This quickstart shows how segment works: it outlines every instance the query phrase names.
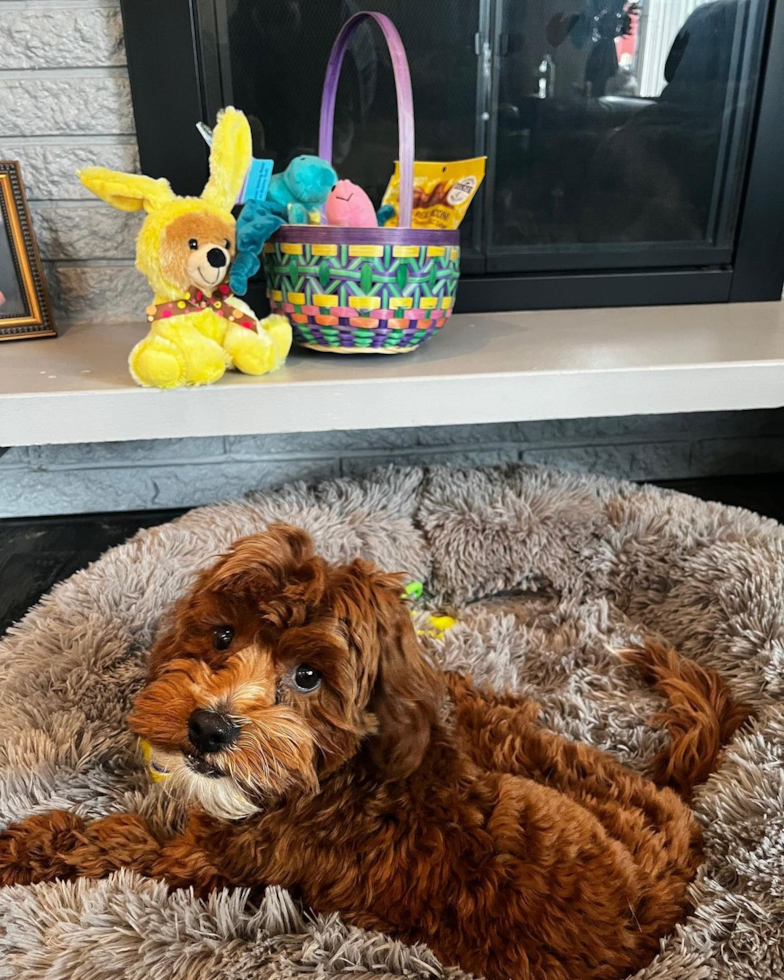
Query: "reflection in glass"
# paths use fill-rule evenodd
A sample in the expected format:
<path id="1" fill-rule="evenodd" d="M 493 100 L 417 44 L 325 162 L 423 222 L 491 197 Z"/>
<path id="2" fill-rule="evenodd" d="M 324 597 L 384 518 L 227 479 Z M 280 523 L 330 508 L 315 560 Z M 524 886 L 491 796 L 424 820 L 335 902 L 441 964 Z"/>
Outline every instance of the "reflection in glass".
<path id="1" fill-rule="evenodd" d="M 284 166 L 295 154 L 316 152 L 320 90 L 330 46 L 341 23 L 360 8 L 388 13 L 400 30 L 411 64 L 416 111 L 418 159 L 441 160 L 488 154 L 488 178 L 461 231 L 469 271 L 688 265 L 699 247 L 703 264 L 727 262 L 733 240 L 768 0 L 371 0 L 224 0 L 231 101 L 251 115 L 257 150 Z M 397 156 L 396 102 L 389 57 L 378 33 L 369 25 L 356 34 L 345 64 L 338 97 L 334 161 L 341 175 L 364 186 L 378 203 Z"/>
<path id="2" fill-rule="evenodd" d="M 746 130 L 748 119 L 748 78 L 740 73 L 740 43 L 754 0 L 648 0 L 644 5 L 617 0 L 589 0 L 570 9 L 563 0 L 551 4 L 505 3 L 501 35 L 506 46 L 499 73 L 492 245 L 675 242 L 731 242 L 740 159 L 731 174 L 724 174 L 724 158 L 733 129 Z M 548 59 L 549 74 L 547 99 L 542 97 L 542 68 Z M 716 199 L 726 175 L 723 200 Z"/>

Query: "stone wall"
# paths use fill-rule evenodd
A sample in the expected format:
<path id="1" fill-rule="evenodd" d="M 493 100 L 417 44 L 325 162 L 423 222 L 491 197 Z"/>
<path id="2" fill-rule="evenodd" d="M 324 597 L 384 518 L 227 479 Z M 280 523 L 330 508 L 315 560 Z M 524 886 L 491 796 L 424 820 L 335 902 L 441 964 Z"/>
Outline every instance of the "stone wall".
<path id="1" fill-rule="evenodd" d="M 141 217 L 113 210 L 90 195 L 77 180 L 74 172 L 83 166 L 100 165 L 131 171 L 138 171 L 138 157 L 118 0 L 0 0 L 0 159 L 20 160 L 56 318 L 120 320 L 137 315 L 147 301 L 148 287 L 133 266 L 134 244 Z"/>
<path id="2" fill-rule="evenodd" d="M 0 460 L 0 517 L 184 507 L 197 505 L 294 480 L 313 481 L 340 474 L 353 475 L 387 463 L 473 465 L 520 461 L 546 464 L 640 480 L 776 471 L 784 469 L 784 410 L 483 425 L 239 437 L 187 439 L 81 445 L 11 448 Z"/>

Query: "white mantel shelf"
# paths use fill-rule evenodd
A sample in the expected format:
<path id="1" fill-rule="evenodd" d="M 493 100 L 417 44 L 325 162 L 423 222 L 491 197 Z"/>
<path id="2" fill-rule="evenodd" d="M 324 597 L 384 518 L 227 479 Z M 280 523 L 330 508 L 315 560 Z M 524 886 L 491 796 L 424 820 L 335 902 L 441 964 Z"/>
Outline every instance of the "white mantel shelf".
<path id="1" fill-rule="evenodd" d="M 229 373 L 221 382 L 206 388 L 172 391 L 142 389 L 131 383 L 126 364 L 127 353 L 145 331 L 145 323 L 72 325 L 56 339 L 0 343 L 0 447 L 27 445 L 458 424 L 781 407 L 784 403 L 784 303 L 456 315 L 439 336 L 416 352 L 397 356 L 343 356 L 293 352 L 283 369 L 260 379 Z"/>

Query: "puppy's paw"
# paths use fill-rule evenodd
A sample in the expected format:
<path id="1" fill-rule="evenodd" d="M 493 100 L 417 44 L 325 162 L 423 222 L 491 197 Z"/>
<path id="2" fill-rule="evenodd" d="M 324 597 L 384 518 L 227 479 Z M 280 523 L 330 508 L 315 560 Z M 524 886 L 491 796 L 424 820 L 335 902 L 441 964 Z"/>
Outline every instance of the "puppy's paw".
<path id="1" fill-rule="evenodd" d="M 66 856 L 80 840 L 80 833 L 84 827 L 84 821 L 74 814 L 66 811 L 53 811 L 48 813 L 30 817 L 20 823 L 13 825 L 0 834 L 0 886 L 36 883 L 74 876 L 72 866 L 65 860 Z"/>

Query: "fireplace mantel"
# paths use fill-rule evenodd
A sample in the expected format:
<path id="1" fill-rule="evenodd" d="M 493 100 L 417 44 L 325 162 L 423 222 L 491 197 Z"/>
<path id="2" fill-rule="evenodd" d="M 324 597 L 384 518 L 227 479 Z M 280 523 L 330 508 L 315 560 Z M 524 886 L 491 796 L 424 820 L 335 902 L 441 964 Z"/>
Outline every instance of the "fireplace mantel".
<path id="1" fill-rule="evenodd" d="M 769 408 L 784 406 L 784 304 L 780 303 L 736 304 L 456 315 L 440 335 L 413 354 L 344 356 L 294 351 L 282 370 L 259 379 L 232 373 L 212 387 L 183 391 L 159 391 L 135 387 L 127 372 L 127 353 L 145 331 L 146 324 L 83 323 L 70 326 L 56 339 L 3 344 L 0 350 L 0 446 L 104 442 L 146 439 L 364 429 Z"/>

